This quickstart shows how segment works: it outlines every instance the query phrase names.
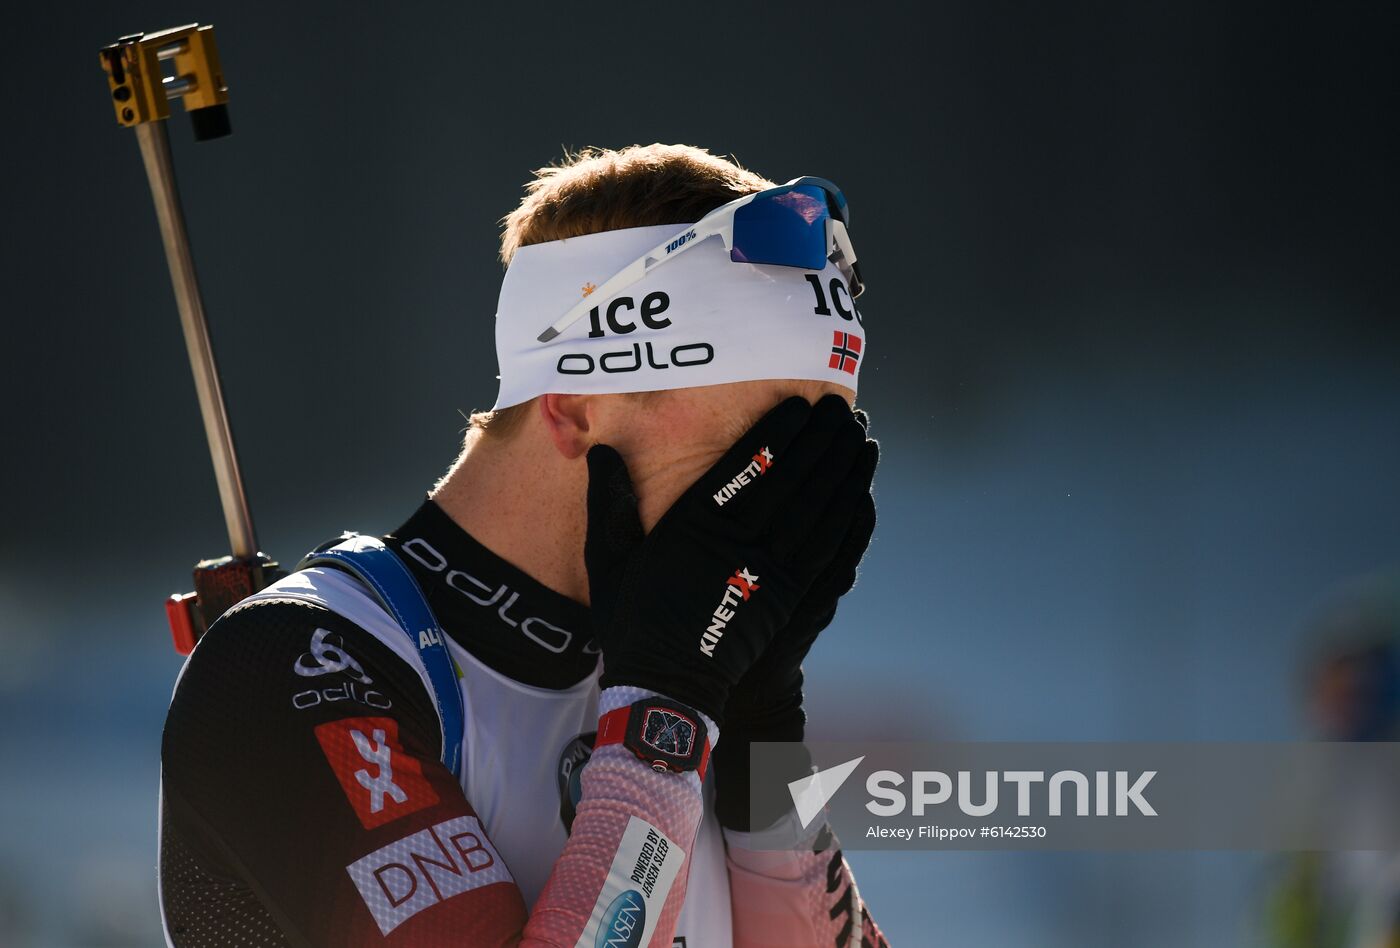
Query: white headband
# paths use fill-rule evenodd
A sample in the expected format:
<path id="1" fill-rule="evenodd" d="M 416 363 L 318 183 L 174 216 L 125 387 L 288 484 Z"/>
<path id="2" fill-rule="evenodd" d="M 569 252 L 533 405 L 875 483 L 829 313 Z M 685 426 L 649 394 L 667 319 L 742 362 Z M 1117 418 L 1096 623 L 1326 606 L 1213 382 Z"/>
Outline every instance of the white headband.
<path id="1" fill-rule="evenodd" d="M 684 234 L 685 226 L 667 225 L 613 231 L 522 247 L 514 255 L 502 285 L 496 317 L 496 343 L 500 384 L 495 410 L 516 405 L 543 394 L 603 394 L 675 389 L 750 380 L 799 379 L 831 382 L 855 390 L 865 351 L 865 332 L 838 268 L 830 263 L 820 274 L 787 267 L 733 263 L 721 240 L 711 237 L 609 299 L 599 299 L 589 313 L 546 344 L 536 341 L 541 332 L 591 290 L 672 234 Z"/>

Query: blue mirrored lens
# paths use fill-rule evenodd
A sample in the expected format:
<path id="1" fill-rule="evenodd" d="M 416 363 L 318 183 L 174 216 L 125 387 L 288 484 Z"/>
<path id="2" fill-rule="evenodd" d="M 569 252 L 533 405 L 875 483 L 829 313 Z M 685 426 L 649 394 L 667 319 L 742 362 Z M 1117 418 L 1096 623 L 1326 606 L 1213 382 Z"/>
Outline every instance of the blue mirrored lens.
<path id="1" fill-rule="evenodd" d="M 813 176 L 804 176 L 787 183 L 791 185 L 805 185 L 819 187 L 826 191 L 832 212 L 844 223 L 848 226 L 850 225 L 849 210 L 844 194 L 834 183 L 827 179 Z"/>
<path id="2" fill-rule="evenodd" d="M 829 214 L 826 192 L 821 187 L 803 185 L 759 197 L 735 211 L 731 259 L 736 262 L 777 265 L 813 270 L 822 270 L 827 264 L 827 238 L 826 224 Z"/>

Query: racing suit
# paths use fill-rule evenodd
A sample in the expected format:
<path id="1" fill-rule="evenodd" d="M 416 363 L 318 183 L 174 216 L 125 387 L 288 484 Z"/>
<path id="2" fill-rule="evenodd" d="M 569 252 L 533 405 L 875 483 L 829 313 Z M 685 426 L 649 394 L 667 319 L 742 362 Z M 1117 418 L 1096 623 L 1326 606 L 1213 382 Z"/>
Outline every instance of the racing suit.
<path id="1" fill-rule="evenodd" d="M 351 576 L 330 568 L 303 569 L 244 601 L 211 626 L 181 671 L 167 718 L 162 749 L 160 892 L 167 939 L 171 945 L 531 945 L 620 944 L 712 948 L 782 945 L 883 946 L 839 850 L 769 854 L 742 848 L 743 836 L 722 831 L 712 814 L 712 780 L 654 772 L 620 745 L 591 750 L 598 715 L 646 694 L 633 688 L 598 689 L 600 658 L 590 640 L 587 608 L 543 586 L 478 543 L 429 500 L 406 523 L 384 539 L 414 574 L 446 634 L 465 709 L 460 779 L 441 764 L 442 731 L 429 689 L 405 635 Z"/>

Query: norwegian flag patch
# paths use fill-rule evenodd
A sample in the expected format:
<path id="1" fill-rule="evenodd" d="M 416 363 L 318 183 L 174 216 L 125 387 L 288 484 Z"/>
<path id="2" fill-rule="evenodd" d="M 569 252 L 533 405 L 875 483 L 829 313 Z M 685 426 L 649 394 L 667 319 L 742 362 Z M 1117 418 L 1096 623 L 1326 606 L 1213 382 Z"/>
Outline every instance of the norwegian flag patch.
<path id="1" fill-rule="evenodd" d="M 828 363 L 830 368 L 840 370 L 854 376 L 858 364 L 862 348 L 862 338 L 854 334 L 840 331 L 834 331 L 830 358 Z"/>

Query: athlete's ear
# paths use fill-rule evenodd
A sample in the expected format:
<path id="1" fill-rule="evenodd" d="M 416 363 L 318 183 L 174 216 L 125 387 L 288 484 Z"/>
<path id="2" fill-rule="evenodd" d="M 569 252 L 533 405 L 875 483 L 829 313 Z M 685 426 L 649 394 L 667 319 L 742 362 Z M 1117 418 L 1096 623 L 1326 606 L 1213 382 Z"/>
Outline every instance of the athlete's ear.
<path id="1" fill-rule="evenodd" d="M 539 398 L 540 417 L 556 448 L 563 457 L 572 460 L 582 457 L 596 441 L 591 432 L 592 424 L 590 410 L 593 397 L 588 395 L 546 394 Z"/>

